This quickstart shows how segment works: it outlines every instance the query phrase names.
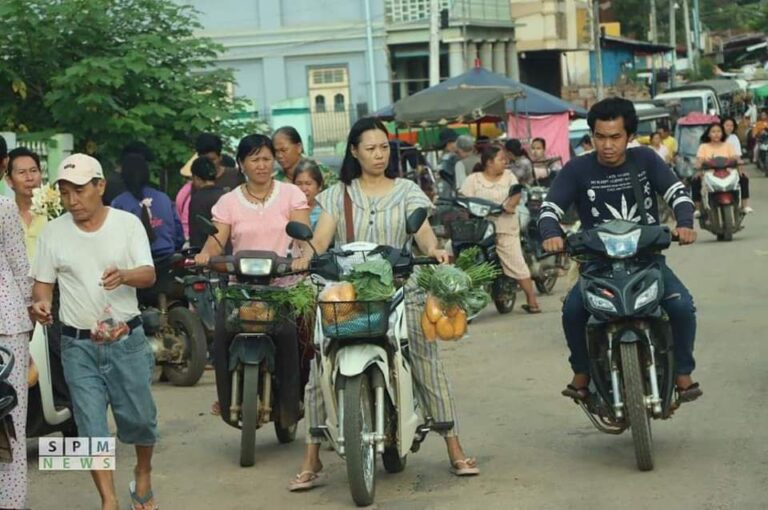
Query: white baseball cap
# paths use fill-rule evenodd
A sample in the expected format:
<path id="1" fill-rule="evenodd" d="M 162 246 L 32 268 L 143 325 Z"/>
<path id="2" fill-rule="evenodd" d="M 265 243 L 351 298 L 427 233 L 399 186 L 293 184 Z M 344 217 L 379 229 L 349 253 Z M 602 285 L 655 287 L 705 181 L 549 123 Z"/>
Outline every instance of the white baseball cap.
<path id="1" fill-rule="evenodd" d="M 57 183 L 62 180 L 70 182 L 78 186 L 82 186 L 88 183 L 94 179 L 104 179 L 104 175 L 103 170 L 98 160 L 86 154 L 78 153 L 69 156 L 62 161 L 58 168 L 58 176 L 56 180 Z"/>

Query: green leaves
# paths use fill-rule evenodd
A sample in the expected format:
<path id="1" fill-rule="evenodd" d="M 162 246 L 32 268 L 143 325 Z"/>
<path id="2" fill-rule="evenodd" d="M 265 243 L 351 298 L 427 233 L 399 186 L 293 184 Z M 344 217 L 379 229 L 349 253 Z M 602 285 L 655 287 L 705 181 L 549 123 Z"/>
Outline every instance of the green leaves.
<path id="1" fill-rule="evenodd" d="M 237 139 L 254 130 L 268 130 L 268 126 L 251 122 L 231 122 L 235 113 L 254 110 L 252 105 L 240 98 L 230 99 L 226 88 L 234 79 L 232 70 L 216 68 L 216 57 L 224 49 L 211 40 L 194 35 L 202 27 L 193 9 L 163 0 L 3 0 L 0 4 L 3 29 L 0 33 L 0 129 L 18 130 L 24 125 L 30 132 L 52 130 L 73 133 L 77 150 L 94 149 L 107 168 L 116 160 L 123 145 L 133 139 L 141 139 L 150 145 L 158 158 L 152 169 L 156 172 L 171 171 L 173 176 L 191 154 L 194 137 L 202 131 L 219 132 L 225 140 Z"/>

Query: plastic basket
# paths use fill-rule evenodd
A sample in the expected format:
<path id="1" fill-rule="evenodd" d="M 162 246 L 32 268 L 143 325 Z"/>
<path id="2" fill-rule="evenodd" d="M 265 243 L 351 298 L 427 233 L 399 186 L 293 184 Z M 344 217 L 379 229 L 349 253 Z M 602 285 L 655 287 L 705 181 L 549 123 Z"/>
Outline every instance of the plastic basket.
<path id="1" fill-rule="evenodd" d="M 368 338 L 380 337 L 387 334 L 390 305 L 390 301 L 369 301 L 337 302 L 319 301 L 324 336 L 335 339 Z"/>
<path id="2" fill-rule="evenodd" d="M 447 224 L 447 226 L 451 241 L 454 243 L 477 243 L 481 241 L 485 235 L 489 224 L 488 220 L 480 219 L 469 219 L 465 220 L 456 220 Z"/>
<path id="3" fill-rule="evenodd" d="M 228 297 L 223 300 L 223 304 L 225 313 L 225 329 L 229 334 L 248 333 L 270 333 L 274 331 L 279 321 L 279 308 L 273 303 L 256 299 L 248 299 L 230 298 Z"/>

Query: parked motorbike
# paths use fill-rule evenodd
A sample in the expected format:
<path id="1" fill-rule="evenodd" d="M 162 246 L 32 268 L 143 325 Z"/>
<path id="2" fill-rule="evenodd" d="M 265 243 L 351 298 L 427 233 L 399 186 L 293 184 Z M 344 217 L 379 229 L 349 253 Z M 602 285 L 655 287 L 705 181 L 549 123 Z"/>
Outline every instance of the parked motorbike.
<path id="1" fill-rule="evenodd" d="M 66 385 L 63 374 L 60 355 L 54 355 L 49 340 L 49 331 L 53 328 L 59 328 L 58 323 L 48 328 L 36 323 L 29 346 L 31 357 L 34 361 L 38 372 L 37 384 L 28 389 L 27 438 L 41 437 L 53 433 L 60 432 L 66 437 L 77 437 L 77 429 L 67 391 L 61 391 Z"/>
<path id="2" fill-rule="evenodd" d="M 405 247 L 378 246 L 367 242 L 351 243 L 313 258 L 310 269 L 313 281 L 322 286 L 342 279 L 355 263 L 379 258 L 390 262 L 399 287 L 390 301 L 378 302 L 319 302 L 315 329 L 315 338 L 320 353 L 317 359 L 318 376 L 327 414 L 327 422 L 310 431 L 313 435 L 326 438 L 338 454 L 345 459 L 351 495 L 358 507 L 373 504 L 376 487 L 376 454 L 381 454 L 385 471 L 395 474 L 405 469 L 408 452 L 416 452 L 429 432 L 451 430 L 453 423 L 436 423 L 430 416 L 425 416 L 413 382 L 409 352 L 404 283 L 418 264 L 435 264 L 437 260 L 430 258 L 417 259 L 412 256 L 409 241 Z M 426 209 L 418 209 L 407 218 L 406 232 L 412 237 L 427 219 Z M 311 242 L 312 231 L 303 224 L 292 222 L 287 227 L 288 234 L 295 239 Z"/>
<path id="3" fill-rule="evenodd" d="M 495 265 L 499 270 L 500 275 L 491 286 L 490 293 L 498 312 L 504 314 L 511 312 L 514 308 L 517 296 L 518 286 L 517 282 L 503 274 L 500 261 L 496 249 L 496 232 L 494 223 L 488 217 L 501 215 L 504 211 L 502 205 L 480 198 L 458 197 L 451 200 L 439 200 L 438 204 L 447 203 L 464 212 L 466 219 L 456 218 L 447 224 L 447 232 L 451 240 L 454 256 L 458 257 L 463 250 L 475 246 L 479 247 L 481 253 L 479 263 L 487 261 Z"/>
<path id="4" fill-rule="evenodd" d="M 589 397 L 577 402 L 597 429 L 608 434 L 620 434 L 631 427 L 637 465 L 640 470 L 652 470 L 654 465 L 650 419 L 668 419 L 679 405 L 675 396 L 673 342 L 668 319 L 659 306 L 665 294 L 660 264 L 653 256 L 670 246 L 672 237 L 668 226 L 645 226 L 622 220 L 613 220 L 596 228 L 569 235 L 566 244 L 568 253 L 583 265 L 579 285 L 586 307 L 592 318 L 587 326 L 587 344 L 590 362 Z"/>
<path id="5" fill-rule="evenodd" d="M 541 207 L 548 192 L 548 188 L 541 186 L 532 186 L 526 189 L 526 199 L 524 209 L 525 214 L 519 214 L 521 239 L 524 256 L 533 280 L 539 293 L 551 294 L 556 284 L 561 269 L 567 269 L 567 256 L 563 254 L 549 254 L 543 250 L 541 239 L 537 224 Z"/>
<path id="6" fill-rule="evenodd" d="M 700 219 L 700 227 L 716 235 L 719 241 L 731 241 L 734 233 L 742 229 L 742 222 L 745 215 L 741 209 L 741 199 L 740 176 L 737 166 L 737 162 L 723 157 L 719 157 L 702 163 L 702 169 L 704 173 L 702 177 L 702 213 Z"/>
<path id="7" fill-rule="evenodd" d="M 273 421 L 276 435 L 280 443 L 289 443 L 295 439 L 297 425 L 295 421 L 289 424 L 283 422 L 280 411 L 283 406 L 298 409 L 298 402 L 280 402 L 276 388 L 281 383 L 274 374 L 277 357 L 276 343 L 287 339 L 281 337 L 281 328 L 290 327 L 285 324 L 284 313 L 273 302 L 264 300 L 264 292 L 286 292 L 284 288 L 270 286 L 270 282 L 277 276 L 289 274 L 291 270 L 291 260 L 266 251 L 241 251 L 232 256 L 211 257 L 209 265 L 212 271 L 228 277 L 220 279 L 219 286 L 222 296 L 217 313 L 217 329 L 234 336 L 228 346 L 227 371 L 231 378 L 227 382 L 216 380 L 220 391 L 229 392 L 229 406 L 222 402 L 221 416 L 226 423 L 241 430 L 240 465 L 246 467 L 254 465 L 256 430 Z M 294 370 L 299 371 L 298 360 Z"/>
<path id="8" fill-rule="evenodd" d="M 758 145 L 758 151 L 756 163 L 757 167 L 768 177 L 768 131 L 764 131 L 758 135 L 756 142 Z"/>
<path id="9" fill-rule="evenodd" d="M 158 281 L 152 289 L 138 293 L 141 316 L 146 336 L 150 343 L 158 367 L 161 367 L 163 376 L 176 386 L 193 386 L 198 382 L 204 371 L 207 358 L 207 342 L 206 331 L 202 319 L 206 314 L 205 310 L 207 305 L 201 305 L 202 314 L 198 313 L 198 309 L 190 309 L 190 303 L 185 295 L 208 295 L 208 298 L 199 297 L 198 304 L 212 300 L 212 291 L 198 280 L 202 277 L 188 272 L 195 262 L 183 254 L 175 254 L 168 259 L 156 262 L 157 277 Z"/>

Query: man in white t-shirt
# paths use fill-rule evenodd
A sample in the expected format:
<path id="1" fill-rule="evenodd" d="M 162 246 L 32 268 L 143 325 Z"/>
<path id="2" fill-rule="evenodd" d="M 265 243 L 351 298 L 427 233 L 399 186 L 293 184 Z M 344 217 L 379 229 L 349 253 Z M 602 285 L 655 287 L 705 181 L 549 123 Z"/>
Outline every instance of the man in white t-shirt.
<path id="1" fill-rule="evenodd" d="M 57 181 L 66 213 L 46 225 L 38 240 L 36 257 L 30 274 L 35 278 L 32 311 L 39 323 L 51 324 L 53 287 L 57 281 L 60 290 L 61 352 L 65 378 L 70 390 L 79 437 L 108 437 L 107 406 L 112 406 L 118 437 L 122 442 L 135 445 L 137 461 L 130 489 L 135 508 L 155 508 L 151 485 L 151 459 L 157 436 L 156 409 L 150 387 L 154 364 L 154 358 L 142 326 L 135 289 L 152 287 L 156 279 L 147 235 L 139 219 L 131 214 L 104 206 L 101 199 L 105 189 L 104 175 L 98 160 L 83 154 L 73 154 L 60 163 Z M 102 502 L 102 509 L 118 509 L 112 471 L 91 471 Z M 120 327 L 106 329 L 108 317 Z"/>

